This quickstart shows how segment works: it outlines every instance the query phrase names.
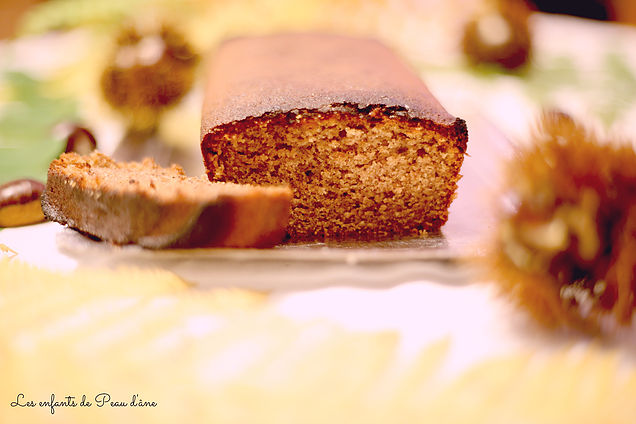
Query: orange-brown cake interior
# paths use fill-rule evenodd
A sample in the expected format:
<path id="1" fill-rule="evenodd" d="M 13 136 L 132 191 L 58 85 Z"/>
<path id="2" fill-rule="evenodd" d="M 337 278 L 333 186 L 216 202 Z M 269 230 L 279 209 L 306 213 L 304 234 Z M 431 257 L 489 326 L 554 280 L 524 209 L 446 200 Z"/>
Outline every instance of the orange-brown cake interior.
<path id="1" fill-rule="evenodd" d="M 268 115 L 239 122 L 225 127 L 222 133 L 205 137 L 204 157 L 212 170 L 209 175 L 211 180 L 261 184 L 289 183 L 296 195 L 292 202 L 292 212 L 288 231 L 292 240 L 379 240 L 420 235 L 424 232 L 437 230 L 447 219 L 449 206 L 454 194 L 464 153 L 465 145 L 455 141 L 457 135 L 428 121 L 411 119 L 395 108 L 371 107 L 363 112 L 352 106 L 342 106 L 337 110 L 326 112 L 302 111 Z"/>

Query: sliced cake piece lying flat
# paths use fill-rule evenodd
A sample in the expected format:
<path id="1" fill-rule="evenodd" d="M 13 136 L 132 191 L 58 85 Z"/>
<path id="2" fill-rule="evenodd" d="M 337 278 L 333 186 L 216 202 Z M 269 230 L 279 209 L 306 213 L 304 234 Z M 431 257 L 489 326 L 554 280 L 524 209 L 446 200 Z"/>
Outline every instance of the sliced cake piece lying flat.
<path id="1" fill-rule="evenodd" d="M 278 186 L 267 187 L 224 183 L 212 183 L 203 177 L 199 178 L 188 177 L 179 166 L 174 165 L 170 168 L 162 168 L 149 158 L 141 162 L 119 163 L 100 153 L 96 152 L 88 156 L 81 156 L 74 153 L 64 154 L 50 165 L 46 187 L 42 200 L 42 208 L 47 219 L 61 223 L 91 236 L 118 244 L 138 244 L 147 248 L 188 247 L 267 247 L 277 244 L 284 236 L 289 217 L 292 194 L 288 187 Z"/>

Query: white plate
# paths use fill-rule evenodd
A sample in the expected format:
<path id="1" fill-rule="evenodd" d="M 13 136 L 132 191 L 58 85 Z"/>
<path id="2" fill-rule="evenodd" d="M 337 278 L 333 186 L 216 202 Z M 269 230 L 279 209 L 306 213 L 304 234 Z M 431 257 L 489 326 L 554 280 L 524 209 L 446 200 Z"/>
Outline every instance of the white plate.
<path id="1" fill-rule="evenodd" d="M 322 287 L 336 284 L 364 287 L 385 287 L 412 280 L 427 279 L 454 284 L 458 284 L 466 280 L 466 269 L 458 265 L 458 260 L 442 237 L 364 245 L 328 246 L 322 244 L 286 245 L 271 249 L 179 249 L 154 251 L 135 246 L 114 246 L 108 243 L 91 240 L 72 230 L 64 229 L 57 234 L 57 245 L 61 252 L 78 260 L 80 264 L 88 266 L 126 266 L 159 267 L 172 271 L 186 280 L 200 287 L 232 286 L 271 291 L 279 291 Z"/>
<path id="2" fill-rule="evenodd" d="M 272 249 L 190 249 L 150 250 L 135 246 L 117 246 L 89 239 L 67 228 L 56 235 L 56 243 L 60 252 L 77 260 L 80 265 L 97 266 L 124 266 L 160 267 L 169 270 L 200 287 L 234 286 L 268 290 L 288 290 L 313 288 L 337 284 L 370 287 L 387 287 L 407 281 L 428 280 L 451 284 L 461 284 L 470 280 L 470 269 L 462 265 L 462 258 L 477 254 L 485 235 L 492 231 L 493 221 L 488 200 L 494 182 L 498 180 L 497 162 L 509 146 L 503 136 L 482 119 L 474 119 L 469 122 L 470 137 L 469 145 L 456 198 L 450 210 L 449 219 L 441 234 L 415 239 L 374 243 L 302 244 L 282 245 Z"/>

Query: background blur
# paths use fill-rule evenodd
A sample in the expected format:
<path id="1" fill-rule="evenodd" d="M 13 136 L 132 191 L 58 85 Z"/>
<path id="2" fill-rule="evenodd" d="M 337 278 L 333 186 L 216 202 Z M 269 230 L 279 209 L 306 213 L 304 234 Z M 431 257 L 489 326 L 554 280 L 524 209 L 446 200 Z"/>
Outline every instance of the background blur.
<path id="1" fill-rule="evenodd" d="M 629 0 L 580 0 L 576 1 L 568 0 L 528 0 L 538 10 L 553 13 L 565 14 L 594 19 L 609 20 L 636 25 L 636 2 Z M 0 0 L 0 37 L 5 38 L 13 36 L 19 26 L 21 17 L 33 6 L 43 2 L 57 0 Z M 429 0 L 420 0 L 421 3 L 425 3 Z M 479 0 L 467 0 L 477 2 Z"/>
<path id="2" fill-rule="evenodd" d="M 0 385 L 0 422 L 35 424 L 52 420 L 47 410 L 37 419 L 16 409 L 19 420 L 3 419 L 11 398 L 20 390 L 41 395 L 93 392 L 95 384 L 124 396 L 133 390 L 162 406 L 145 412 L 149 422 L 340 422 L 324 416 L 335 409 L 343 422 L 432 422 L 463 423 L 523 422 L 558 423 L 634 423 L 636 382 L 633 350 L 622 350 L 632 376 L 628 388 L 614 384 L 620 363 L 616 354 L 600 356 L 586 348 L 598 341 L 536 332 L 511 304 L 501 301 L 490 285 L 443 283 L 447 275 L 465 281 L 454 261 L 431 262 L 432 274 L 421 273 L 428 260 L 354 267 L 349 253 L 342 253 L 342 267 L 311 259 L 306 268 L 289 266 L 290 260 L 264 260 L 257 251 L 253 263 L 178 257 L 174 261 L 156 253 L 114 249 L 86 240 L 66 239 L 55 223 L 0 230 L 0 244 L 19 253 L 13 269 L 0 263 L 0 296 L 15 300 L 0 311 L 0 374 L 11 383 Z M 376 37 L 400 53 L 449 112 L 467 121 L 470 139 L 458 195 L 443 233 L 451 246 L 458 235 L 477 237 L 493 229 L 488 209 L 499 205 L 486 194 L 500 183 L 499 162 L 526 139 L 542 108 L 557 108 L 601 130 L 636 137 L 636 22 L 634 0 L 537 1 L 535 5 L 513 0 L 0 0 L 0 183 L 28 176 L 44 180 L 49 162 L 65 149 L 65 135 L 55 130 L 64 122 L 90 129 L 100 150 L 109 155 L 126 145 L 133 156 L 150 153 L 183 164 L 192 175 L 202 168 L 199 140 L 200 114 L 206 62 L 217 45 L 226 37 L 282 31 L 323 30 Z M 245 278 L 259 290 L 277 293 L 266 298 L 243 293 L 192 295 L 191 287 L 166 275 L 79 273 L 73 277 L 20 268 L 18 260 L 57 270 L 73 270 L 92 261 L 115 268 L 119 259 L 186 273 L 188 283 L 200 280 L 221 284 Z M 522 354 L 509 360 L 487 363 L 441 392 L 437 383 L 424 387 L 434 370 L 455 371 L 510 352 Z M 145 422 L 100 409 L 89 419 L 66 410 L 55 415 L 65 422 Z M 405 352 L 417 358 L 417 369 L 404 367 L 404 379 L 385 386 L 386 364 L 401 365 Z M 307 323 L 322 320 L 364 333 L 354 335 Z M 214 305 L 227 304 L 226 300 L 239 299 L 238 311 L 222 315 Z M 277 315 L 264 319 L 259 308 L 253 316 L 245 312 L 264 302 Z M 532 352 L 551 361 L 539 369 Z M 578 348 L 574 360 L 560 348 Z M 350 416 L 342 416 L 341 404 L 351 405 Z M 194 167 L 187 166 L 181 153 L 189 154 Z M 138 300 L 121 299 L 136 291 Z M 155 96 L 166 89 L 170 99 Z"/>
<path id="3" fill-rule="evenodd" d="M 523 138 L 531 122 L 541 108 L 557 108 L 606 129 L 630 132 L 636 119 L 636 70 L 633 44 L 636 22 L 636 2 L 629 0 L 534 1 L 514 0 L 237 0 L 0 0 L 0 123 L 0 183 L 23 175 L 42 178 L 47 165 L 65 145 L 55 126 L 61 121 L 93 131 L 99 149 L 124 161 L 152 155 L 161 164 L 180 162 L 191 175 L 202 171 L 198 150 L 200 115 L 205 64 L 218 43 L 227 37 L 283 31 L 331 31 L 378 38 L 396 50 L 419 72 L 431 90 L 451 113 L 469 120 L 472 114 L 488 118 L 510 139 Z M 159 99 L 156 94 L 170 92 L 169 98 Z"/>
<path id="4" fill-rule="evenodd" d="M 636 2 L 629 0 L 581 0 L 577 1 L 565 0 L 532 0 L 537 10 L 553 13 L 567 14 L 587 18 L 605 20 L 612 20 L 625 23 L 636 24 Z M 43 2 L 52 0 L 0 0 L 0 37 L 6 38 L 14 35 L 22 15 L 34 5 Z M 420 0 L 423 4 L 428 0 Z"/>

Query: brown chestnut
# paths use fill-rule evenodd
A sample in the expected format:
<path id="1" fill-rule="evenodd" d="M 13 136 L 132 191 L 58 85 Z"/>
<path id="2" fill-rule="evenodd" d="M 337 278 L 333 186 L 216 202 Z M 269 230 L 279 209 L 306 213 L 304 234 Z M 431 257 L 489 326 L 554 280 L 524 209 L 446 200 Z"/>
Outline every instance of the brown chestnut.
<path id="1" fill-rule="evenodd" d="M 532 36 L 528 22 L 531 11 L 525 0 L 497 0 L 490 3 L 467 23 L 465 27 L 462 42 L 462 47 L 467 59 L 473 64 L 495 64 L 509 70 L 519 69 L 529 61 L 532 50 Z"/>
<path id="2" fill-rule="evenodd" d="M 43 183 L 30 179 L 19 179 L 4 184 L 0 186 L 0 227 L 14 227 L 32 224 L 44 221 L 44 216 L 41 208 L 40 199 L 45 187 Z"/>
<path id="3" fill-rule="evenodd" d="M 62 122 L 56 126 L 53 130 L 55 137 L 59 139 L 66 139 L 67 143 L 65 149 L 65 153 L 74 152 L 83 155 L 89 154 L 96 149 L 96 140 L 92 133 L 88 129 L 69 122 Z"/>

